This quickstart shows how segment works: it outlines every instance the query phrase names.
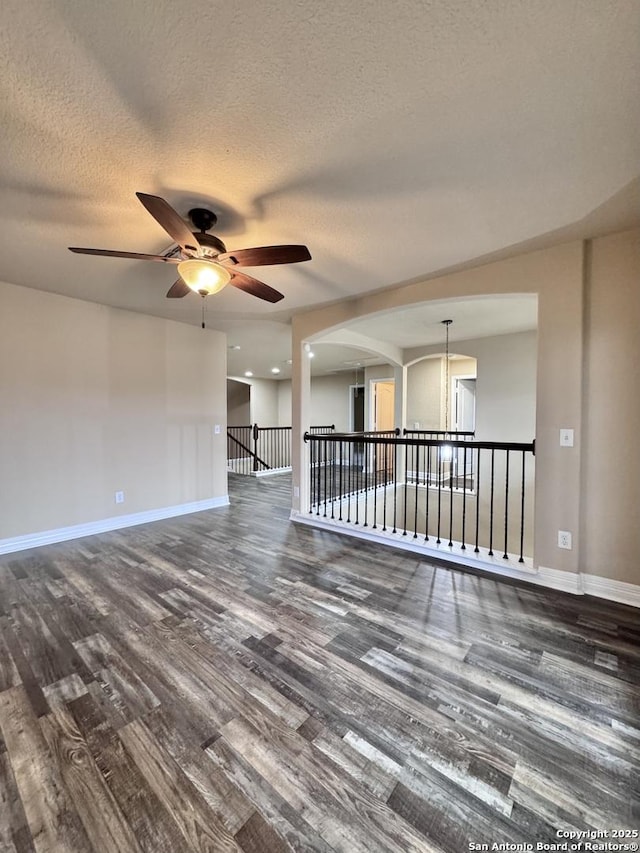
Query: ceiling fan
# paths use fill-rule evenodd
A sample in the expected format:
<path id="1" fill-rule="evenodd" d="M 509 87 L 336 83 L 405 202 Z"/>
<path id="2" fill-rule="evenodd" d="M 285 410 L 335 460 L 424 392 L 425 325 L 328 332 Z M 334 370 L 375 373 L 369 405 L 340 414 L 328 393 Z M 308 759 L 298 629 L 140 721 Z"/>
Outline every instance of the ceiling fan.
<path id="1" fill-rule="evenodd" d="M 161 197 L 138 192 L 137 197 L 146 209 L 178 245 L 179 249 L 163 255 L 158 255 L 76 247 L 68 247 L 72 252 L 84 254 L 145 260 L 176 264 L 180 276 L 165 295 L 169 298 L 181 298 L 193 291 L 204 297 L 219 292 L 229 283 L 243 291 L 274 304 L 284 298 L 283 294 L 264 283 L 236 269 L 238 267 L 295 263 L 310 260 L 311 256 L 307 247 L 303 245 L 286 245 L 250 248 L 228 252 L 224 244 L 218 237 L 207 233 L 217 222 L 217 217 L 212 211 L 202 208 L 195 208 L 189 211 L 189 219 L 196 230 L 192 232 L 180 215 Z"/>

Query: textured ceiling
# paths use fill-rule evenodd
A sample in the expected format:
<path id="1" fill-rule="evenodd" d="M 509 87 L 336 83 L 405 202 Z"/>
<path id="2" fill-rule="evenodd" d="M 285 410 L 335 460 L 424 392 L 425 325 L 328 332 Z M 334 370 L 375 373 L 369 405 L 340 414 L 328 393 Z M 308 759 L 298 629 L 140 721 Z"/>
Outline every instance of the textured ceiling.
<path id="1" fill-rule="evenodd" d="M 471 299 L 429 302 L 381 314 L 350 324 L 350 330 L 365 334 L 375 340 L 384 340 L 403 349 L 442 344 L 445 338 L 445 330 L 441 322 L 447 318 L 453 321 L 449 328 L 449 338 L 451 342 L 463 341 L 483 337 L 520 332 L 537 329 L 537 297 L 533 295 L 514 295 L 504 296 L 490 296 Z"/>
<path id="2" fill-rule="evenodd" d="M 201 310 L 196 297 L 167 301 L 163 295 L 176 276 L 163 265 L 70 255 L 68 244 L 156 253 L 170 242 L 134 197 L 136 189 L 165 196 L 183 215 L 195 202 L 210 204 L 220 216 L 218 232 L 230 248 L 289 242 L 308 244 L 314 260 L 296 267 L 253 270 L 286 296 L 274 307 L 231 288 L 208 300 L 208 323 L 251 347 L 275 345 L 280 361 L 288 356 L 288 321 L 295 310 L 405 281 L 548 235 L 551 241 L 571 226 L 579 237 L 594 210 L 606 211 L 597 228 L 633 224 L 628 189 L 636 191 L 639 172 L 640 4 L 635 0 L 383 0 L 238 2 L 39 0 L 4 0 L 0 50 L 0 279 L 198 324 Z"/>

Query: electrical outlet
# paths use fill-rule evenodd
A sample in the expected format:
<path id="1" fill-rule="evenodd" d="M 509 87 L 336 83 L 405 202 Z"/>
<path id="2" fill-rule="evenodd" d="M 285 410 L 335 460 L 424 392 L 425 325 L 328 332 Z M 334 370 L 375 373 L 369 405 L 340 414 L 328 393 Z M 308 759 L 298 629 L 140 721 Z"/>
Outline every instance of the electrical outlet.
<path id="1" fill-rule="evenodd" d="M 214 434 L 220 434 L 221 430 L 221 426 L 218 424 L 217 423 L 214 427 Z"/>
<path id="2" fill-rule="evenodd" d="M 558 547 L 562 549 L 571 550 L 572 548 L 572 536 L 571 532 L 567 531 L 562 531 L 558 530 Z"/>
<path id="3" fill-rule="evenodd" d="M 294 493 L 294 497 L 299 498 L 300 494 L 300 491 L 299 486 L 294 486 L 294 490 L 293 488 Z"/>
<path id="4" fill-rule="evenodd" d="M 116 504 L 120 504 L 124 503 L 125 498 L 124 497 L 124 492 L 122 491 L 116 491 L 114 496 Z"/>

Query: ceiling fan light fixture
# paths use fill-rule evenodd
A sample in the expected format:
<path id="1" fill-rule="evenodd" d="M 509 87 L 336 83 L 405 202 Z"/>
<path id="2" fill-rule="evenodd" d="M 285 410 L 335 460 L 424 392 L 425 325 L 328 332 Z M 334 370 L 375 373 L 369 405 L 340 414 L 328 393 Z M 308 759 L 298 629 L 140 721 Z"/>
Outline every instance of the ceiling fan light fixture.
<path id="1" fill-rule="evenodd" d="M 211 295 L 219 292 L 229 283 L 231 276 L 228 270 L 221 265 L 210 260 L 199 258 L 193 258 L 182 261 L 178 266 L 179 275 L 191 290 L 202 295 Z"/>

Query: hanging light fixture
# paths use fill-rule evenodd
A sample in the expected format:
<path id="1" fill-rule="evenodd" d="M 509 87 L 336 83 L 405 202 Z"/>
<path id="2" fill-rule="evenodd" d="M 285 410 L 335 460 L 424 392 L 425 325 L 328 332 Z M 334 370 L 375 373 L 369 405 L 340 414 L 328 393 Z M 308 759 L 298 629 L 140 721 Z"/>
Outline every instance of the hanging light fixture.
<path id="1" fill-rule="evenodd" d="M 440 321 L 445 327 L 446 331 L 445 344 L 445 432 L 449 432 L 449 380 L 450 376 L 449 361 L 450 356 L 449 351 L 449 327 L 454 321 L 450 319 Z"/>
<path id="2" fill-rule="evenodd" d="M 448 319 L 440 322 L 445 326 L 445 418 L 445 437 L 449 432 L 449 409 L 450 387 L 450 366 L 449 361 L 450 357 L 449 348 L 449 328 L 454 320 Z M 452 447 L 446 445 L 442 447 L 442 459 L 448 462 L 452 457 Z"/>
<path id="3" fill-rule="evenodd" d="M 178 273 L 185 283 L 195 292 L 203 296 L 211 295 L 219 292 L 229 283 L 231 276 L 228 270 L 221 265 L 211 260 L 200 258 L 192 258 L 178 263 Z"/>

